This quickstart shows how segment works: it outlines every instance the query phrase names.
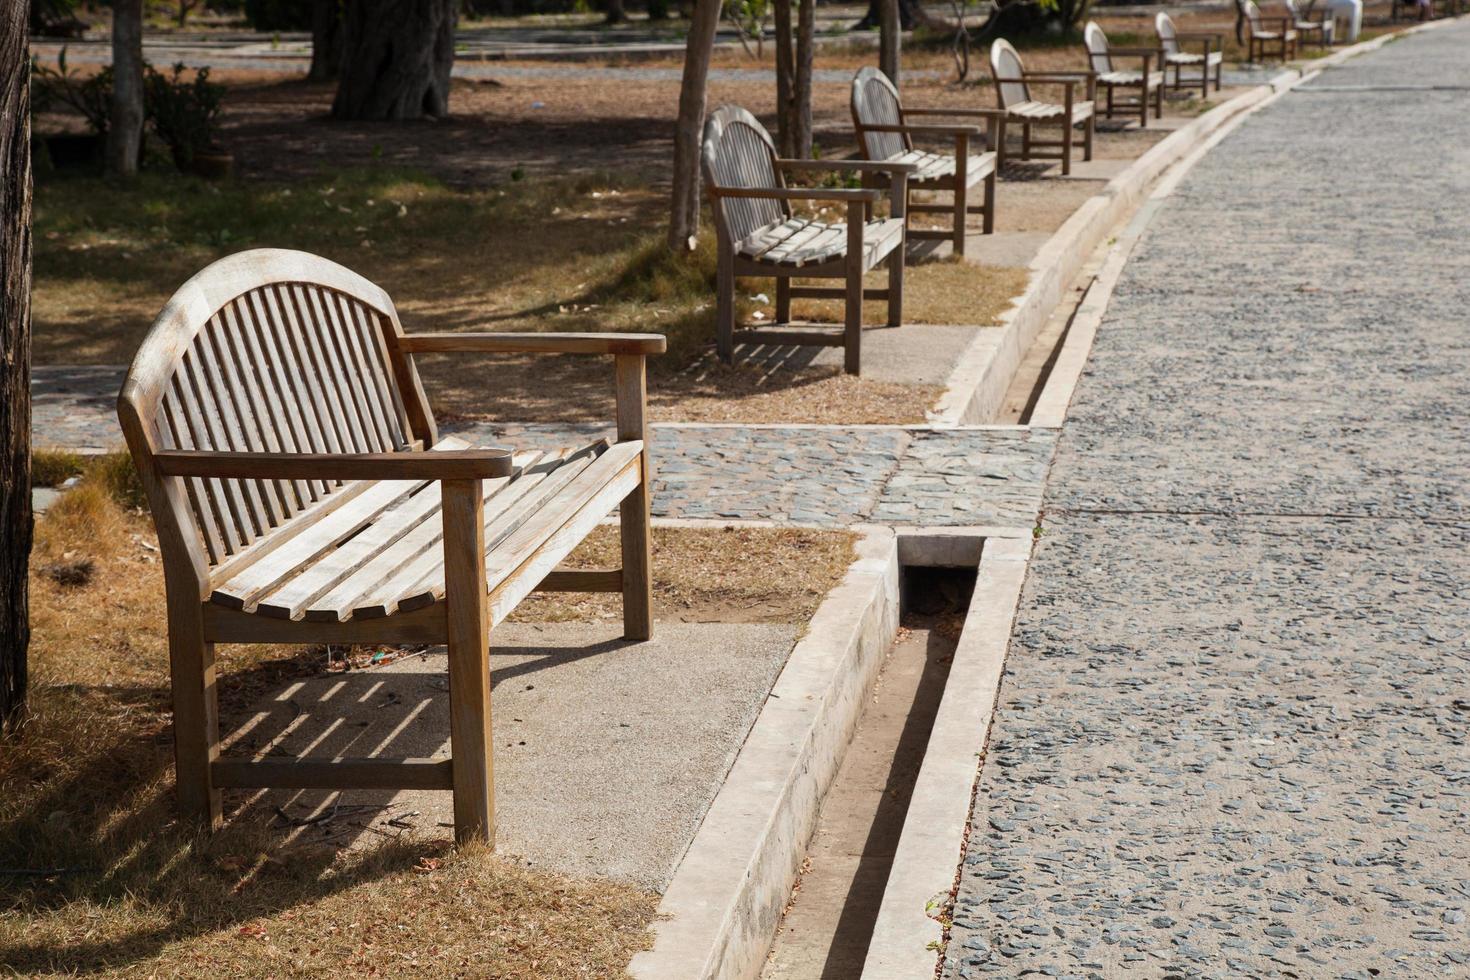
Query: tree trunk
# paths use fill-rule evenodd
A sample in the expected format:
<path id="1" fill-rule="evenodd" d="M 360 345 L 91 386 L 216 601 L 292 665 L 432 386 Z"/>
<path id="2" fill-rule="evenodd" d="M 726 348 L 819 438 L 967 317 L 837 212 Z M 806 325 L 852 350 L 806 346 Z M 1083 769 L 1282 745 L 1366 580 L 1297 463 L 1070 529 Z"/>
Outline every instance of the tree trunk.
<path id="1" fill-rule="evenodd" d="M 696 0 L 694 14 L 688 35 L 681 85 L 674 148 L 672 202 L 668 242 L 670 250 L 680 252 L 693 249 L 699 228 L 700 212 L 700 146 L 705 113 L 708 70 L 722 7 L 722 0 Z"/>
<path id="2" fill-rule="evenodd" d="M 32 533 L 30 470 L 30 392 L 31 171 L 30 158 L 29 63 L 27 47 L 27 3 L 5 4 L 0 39 L 0 130 L 0 277 L 4 288 L 0 298 L 0 731 L 10 731 L 23 720 L 26 699 L 29 634 L 27 575 Z"/>
<path id="3" fill-rule="evenodd" d="M 344 5 L 342 72 L 332 112 L 334 118 L 350 120 L 398 120 L 447 116 L 458 0 L 354 0 Z"/>
<path id="4" fill-rule="evenodd" d="M 900 21 L 899 0 L 880 0 L 881 8 L 880 68 L 896 88 L 899 84 L 900 48 Z"/>
<path id="5" fill-rule="evenodd" d="M 624 0 L 607 0 L 606 18 L 606 23 L 611 24 L 617 24 L 626 22 L 628 20 L 625 9 Z"/>
<path id="6" fill-rule="evenodd" d="M 114 79 L 105 156 L 105 169 L 110 175 L 128 177 L 137 173 L 144 122 L 142 35 L 142 0 L 115 0 L 113 5 L 112 58 Z"/>
<path id="7" fill-rule="evenodd" d="M 775 0 L 774 9 L 776 86 L 777 96 L 778 148 L 782 156 L 789 158 L 795 155 L 795 129 L 793 92 L 794 59 L 791 8 L 792 0 Z"/>
<path id="8" fill-rule="evenodd" d="M 801 0 L 798 12 L 795 76 L 793 91 L 793 126 L 794 156 L 801 159 L 811 158 L 812 152 L 812 92 L 815 14 L 815 0 Z"/>
<path id="9" fill-rule="evenodd" d="M 308 81 L 325 81 L 336 79 L 340 72 L 343 47 L 342 0 L 312 0 L 312 58 L 308 74 Z"/>

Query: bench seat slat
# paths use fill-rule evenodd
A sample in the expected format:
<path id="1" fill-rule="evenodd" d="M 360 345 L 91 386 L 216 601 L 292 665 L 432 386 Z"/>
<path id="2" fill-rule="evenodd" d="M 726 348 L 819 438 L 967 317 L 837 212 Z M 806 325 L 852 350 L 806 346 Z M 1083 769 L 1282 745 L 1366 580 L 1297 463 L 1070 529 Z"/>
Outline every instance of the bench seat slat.
<path id="1" fill-rule="evenodd" d="M 442 567 L 442 519 L 437 511 L 381 554 L 378 559 L 343 579 L 327 592 L 308 603 L 301 617 L 314 622 L 339 622 L 355 616 L 370 618 L 389 614 L 395 610 L 383 597 L 410 584 L 427 567 Z M 492 488 L 484 507 L 487 526 L 512 512 L 517 503 L 557 471 L 575 467 L 581 455 L 591 458 L 591 447 L 578 453 L 564 449 L 549 453 L 523 468 L 509 481 Z"/>

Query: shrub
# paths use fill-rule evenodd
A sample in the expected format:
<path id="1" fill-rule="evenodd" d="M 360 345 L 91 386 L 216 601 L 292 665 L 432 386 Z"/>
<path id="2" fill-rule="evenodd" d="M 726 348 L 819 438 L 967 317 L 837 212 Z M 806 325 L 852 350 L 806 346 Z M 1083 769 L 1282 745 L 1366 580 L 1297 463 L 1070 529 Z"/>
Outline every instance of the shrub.
<path id="1" fill-rule="evenodd" d="M 171 74 L 165 75 L 148 66 L 145 70 L 145 100 L 147 115 L 157 136 L 169 147 L 176 166 L 182 171 L 191 170 L 196 155 L 214 146 L 218 130 L 218 119 L 225 90 L 224 86 L 209 81 L 209 68 L 201 68 L 190 81 L 182 79 L 185 67 L 181 62 L 173 67 Z"/>

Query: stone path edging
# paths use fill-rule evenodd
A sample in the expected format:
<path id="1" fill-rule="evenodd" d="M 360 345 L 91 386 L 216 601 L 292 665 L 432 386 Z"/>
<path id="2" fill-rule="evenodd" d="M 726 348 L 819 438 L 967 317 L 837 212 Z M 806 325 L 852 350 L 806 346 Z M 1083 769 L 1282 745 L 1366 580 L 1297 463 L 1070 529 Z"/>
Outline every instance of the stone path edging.
<path id="1" fill-rule="evenodd" d="M 638 980 L 691 980 L 708 977 L 754 977 L 759 971 L 800 868 L 825 793 L 834 778 L 882 662 L 898 630 L 898 548 L 892 530 L 870 526 L 857 544 L 857 558 L 844 579 L 824 600 L 788 660 L 659 905 L 654 947 L 635 956 L 628 970 Z"/>

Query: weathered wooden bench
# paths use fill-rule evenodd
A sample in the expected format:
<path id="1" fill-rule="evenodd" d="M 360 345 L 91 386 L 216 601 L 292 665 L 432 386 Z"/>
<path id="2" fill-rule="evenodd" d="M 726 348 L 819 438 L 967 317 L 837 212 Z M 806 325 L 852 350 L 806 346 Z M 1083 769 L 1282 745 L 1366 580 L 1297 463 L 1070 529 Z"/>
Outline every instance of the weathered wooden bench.
<path id="1" fill-rule="evenodd" d="M 1268 49 L 1275 48 L 1275 54 L 1283 61 L 1289 60 L 1297 55 L 1298 34 L 1293 17 L 1265 18 L 1254 0 L 1236 0 L 1241 15 L 1247 24 L 1248 63 L 1263 60 L 1271 53 Z"/>
<path id="2" fill-rule="evenodd" d="M 1292 25 L 1302 40 L 1309 42 L 1314 41 L 1321 49 L 1326 50 L 1332 46 L 1335 34 L 1335 18 L 1330 11 L 1324 10 L 1319 13 L 1314 11 L 1314 3 L 1310 2 L 1303 8 L 1299 8 L 1295 0 L 1282 0 Z"/>
<path id="3" fill-rule="evenodd" d="M 1046 159 L 1060 160 L 1063 175 L 1071 174 L 1074 128 L 1081 124 L 1084 128 L 1084 160 L 1092 160 L 1095 129 L 1095 74 L 1090 71 L 1027 72 L 1015 48 L 1005 39 L 997 39 L 991 46 L 989 58 L 1000 108 L 1006 112 L 1009 123 L 1019 123 L 1022 128 L 1022 144 L 1019 160 Z M 1033 99 L 1030 83 L 1063 85 L 1063 101 L 1060 105 Z M 1032 130 L 1037 124 L 1056 125 L 1061 129 L 1058 140 L 1033 139 Z M 1002 167 L 1013 152 L 1007 146 L 998 147 Z M 1085 101 L 1075 98 L 1078 84 L 1085 86 Z"/>
<path id="4" fill-rule="evenodd" d="M 731 362 L 735 343 L 843 346 L 845 372 L 860 374 L 863 299 L 887 299 L 889 326 L 901 324 L 905 233 L 906 183 L 917 164 L 881 161 L 829 161 L 780 159 L 766 129 L 747 111 L 732 105 L 719 108 L 707 118 L 702 139 L 702 174 L 715 218 L 718 251 L 717 344 L 721 359 Z M 736 330 L 735 282 L 739 276 L 776 278 L 776 328 Z M 783 173 L 833 171 L 885 176 L 888 180 L 891 217 L 867 221 L 867 215 L 883 195 L 876 188 L 788 188 Z M 790 323 L 792 298 L 844 298 L 844 327 L 840 330 L 778 329 Z M 839 204 L 846 208 L 846 223 L 833 223 L 794 213 L 791 204 L 798 201 Z M 886 261 L 889 281 L 886 289 L 863 289 L 864 274 Z M 793 286 L 793 278 L 843 278 L 844 287 Z"/>
<path id="5" fill-rule="evenodd" d="M 1158 50 L 1143 48 L 1113 48 L 1100 26 L 1094 21 L 1089 21 L 1084 28 L 1084 41 L 1097 82 L 1105 91 L 1104 117 L 1112 119 L 1117 111 L 1124 109 L 1137 112 L 1140 128 L 1147 128 L 1149 101 L 1153 99 L 1156 119 L 1161 118 L 1165 80 L 1162 72 L 1152 70 L 1160 57 Z M 1139 58 L 1141 63 L 1139 70 L 1120 68 L 1114 63 L 1114 57 Z M 1137 96 L 1115 101 L 1115 89 L 1137 90 Z"/>
<path id="6" fill-rule="evenodd" d="M 859 70 L 852 83 L 850 107 L 861 155 L 867 160 L 915 165 L 917 169 L 908 175 L 907 190 L 950 192 L 952 200 L 950 205 L 906 202 L 905 214 L 928 213 L 953 215 L 951 230 L 907 227 L 908 239 L 952 240 L 955 255 L 965 255 L 966 214 L 983 214 L 983 232 L 988 235 L 994 231 L 996 160 L 994 149 L 1003 140 L 1005 114 L 998 110 L 905 107 L 891 81 L 879 69 L 869 66 Z M 953 155 L 915 149 L 914 137 L 953 138 Z M 973 125 L 913 124 L 909 118 L 985 119 L 986 130 Z M 969 205 L 969 189 L 984 181 L 982 204 Z M 985 139 L 984 150 L 972 153 L 972 140 Z"/>
<path id="7" fill-rule="evenodd" d="M 242 252 L 214 263 L 184 284 L 165 307 L 142 344 L 119 395 L 119 419 L 151 504 L 165 572 L 179 805 L 214 827 L 221 821 L 221 788 L 452 789 L 456 839 L 494 840 L 488 632 L 534 589 L 622 592 L 625 635 L 636 640 L 651 636 L 648 456 L 644 427 L 645 357 L 665 349 L 661 336 L 614 334 L 406 334 L 385 291 L 339 265 L 306 253 L 270 249 Z M 218 643 L 447 643 L 452 759 L 255 759 L 220 757 L 213 646 Z M 616 358 L 617 442 L 540 453 L 476 448 L 439 436 L 413 360 L 418 352 L 606 353 Z M 620 508 L 621 569 L 562 571 L 555 567 L 615 506 Z"/>
<path id="8" fill-rule="evenodd" d="M 1208 32 L 1180 33 L 1169 14 L 1161 12 L 1156 15 L 1155 24 L 1165 71 L 1171 66 L 1174 70 L 1174 89 L 1183 89 L 1183 72 L 1185 68 L 1199 68 L 1198 82 L 1202 98 L 1208 98 L 1210 79 L 1213 74 L 1216 91 L 1220 90 L 1222 82 L 1223 52 L 1223 34 Z M 1182 43 L 1200 43 L 1199 52 L 1183 50 Z"/>

